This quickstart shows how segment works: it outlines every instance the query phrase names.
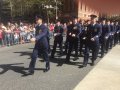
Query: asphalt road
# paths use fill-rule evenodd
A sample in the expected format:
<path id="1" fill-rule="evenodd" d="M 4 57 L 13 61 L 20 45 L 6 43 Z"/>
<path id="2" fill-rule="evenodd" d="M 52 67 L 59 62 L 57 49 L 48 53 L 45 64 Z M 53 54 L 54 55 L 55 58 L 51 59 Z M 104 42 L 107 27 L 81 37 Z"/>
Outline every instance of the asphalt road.
<path id="1" fill-rule="evenodd" d="M 74 89 L 79 82 L 86 76 L 93 67 L 88 64 L 88 66 L 84 68 L 81 68 L 82 63 L 83 61 L 83 57 L 80 57 L 77 61 L 73 61 L 74 57 L 71 57 L 71 62 L 70 64 L 66 64 L 64 63 L 65 59 L 65 56 L 60 57 L 59 55 L 56 55 L 55 59 L 51 59 L 51 69 L 49 72 L 45 73 L 43 71 L 45 67 L 45 64 L 41 58 L 38 58 L 36 65 L 36 67 L 35 74 L 30 76 L 24 75 L 27 73 L 30 60 L 30 55 L 31 55 L 34 44 L 25 44 L 23 45 L 18 45 L 10 47 L 0 48 L 0 90 L 70 90 Z M 97 59 L 96 63 L 99 62 L 100 58 Z M 91 63 L 91 60 L 90 61 Z"/>

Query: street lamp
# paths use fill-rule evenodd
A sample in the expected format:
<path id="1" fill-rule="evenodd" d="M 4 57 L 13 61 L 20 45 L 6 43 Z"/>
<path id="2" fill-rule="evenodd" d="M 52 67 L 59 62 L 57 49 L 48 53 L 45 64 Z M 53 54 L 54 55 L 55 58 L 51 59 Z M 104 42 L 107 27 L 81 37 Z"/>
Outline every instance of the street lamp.
<path id="1" fill-rule="evenodd" d="M 47 10 L 47 15 L 48 19 L 47 17 L 48 21 L 47 19 L 49 25 L 49 13 L 48 15 L 49 9 L 55 8 L 51 5 L 46 5 L 44 6 Z"/>
<path id="2" fill-rule="evenodd" d="M 58 13 L 57 15 L 58 11 L 58 7 L 57 9 L 58 3 L 57 5 L 57 0 L 55 0 L 56 4 L 56 9 L 55 7 L 56 11 L 56 21 L 58 18 Z"/>

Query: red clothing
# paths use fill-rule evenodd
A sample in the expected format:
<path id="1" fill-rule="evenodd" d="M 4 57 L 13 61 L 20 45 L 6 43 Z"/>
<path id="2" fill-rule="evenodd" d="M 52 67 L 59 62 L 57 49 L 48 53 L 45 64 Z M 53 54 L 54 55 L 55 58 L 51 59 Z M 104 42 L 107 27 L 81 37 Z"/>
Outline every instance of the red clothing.
<path id="1" fill-rule="evenodd" d="M 54 29 L 54 25 L 50 25 L 49 29 L 50 27 L 50 31 L 53 31 Z"/>
<path id="2" fill-rule="evenodd" d="M 1 30 L 0 33 L 0 39 L 4 38 L 3 37 Z"/>
<path id="3" fill-rule="evenodd" d="M 20 33 L 20 30 L 19 29 L 15 29 L 14 32 L 18 34 Z"/>

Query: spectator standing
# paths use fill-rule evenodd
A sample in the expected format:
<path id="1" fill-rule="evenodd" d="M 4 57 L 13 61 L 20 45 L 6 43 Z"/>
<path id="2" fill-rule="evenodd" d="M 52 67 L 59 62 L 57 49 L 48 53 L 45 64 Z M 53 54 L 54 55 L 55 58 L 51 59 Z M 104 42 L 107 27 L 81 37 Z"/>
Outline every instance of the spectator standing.
<path id="1" fill-rule="evenodd" d="M 2 30 L 0 27 L 0 48 L 3 44 L 3 36 L 2 33 L 3 35 Z"/>

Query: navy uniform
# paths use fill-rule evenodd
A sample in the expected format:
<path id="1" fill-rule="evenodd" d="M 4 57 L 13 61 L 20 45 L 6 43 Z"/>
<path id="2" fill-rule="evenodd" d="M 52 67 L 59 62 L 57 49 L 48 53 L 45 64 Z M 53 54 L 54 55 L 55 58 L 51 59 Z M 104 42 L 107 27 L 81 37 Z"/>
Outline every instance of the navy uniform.
<path id="1" fill-rule="evenodd" d="M 114 27 L 113 21 L 110 25 L 110 49 L 113 47 L 114 41 L 115 29 L 115 25 Z"/>
<path id="2" fill-rule="evenodd" d="M 60 52 L 61 56 L 63 54 L 63 50 L 62 46 L 63 42 L 63 33 L 64 31 L 62 26 L 60 25 L 56 25 L 54 29 L 54 42 L 53 49 L 51 54 L 51 58 L 54 58 L 54 55 L 56 51 L 57 45 L 58 44 L 59 44 Z"/>
<path id="3" fill-rule="evenodd" d="M 69 33 L 71 32 L 73 24 L 72 23 L 71 21 L 70 23 L 67 27 L 67 32 L 65 45 L 65 49 L 64 54 L 67 54 L 68 53 L 68 49 L 69 45 L 70 37 Z"/>
<path id="4" fill-rule="evenodd" d="M 50 44 L 50 37 L 49 28 L 47 27 L 48 30 L 47 35 L 48 45 L 49 49 L 48 47 L 48 53 L 52 52 L 51 51 Z"/>
<path id="5" fill-rule="evenodd" d="M 79 46 L 80 50 L 79 48 L 80 54 L 81 57 L 83 51 L 82 50 L 85 43 L 84 37 L 86 33 L 87 27 L 87 25 L 83 24 L 81 26 L 81 34 L 79 35 L 80 41 L 80 48 Z"/>
<path id="6" fill-rule="evenodd" d="M 105 51 L 108 52 L 109 46 L 109 41 L 110 29 L 110 25 L 104 24 L 102 24 L 102 33 L 100 38 L 101 46 L 101 59 L 104 55 Z"/>
<path id="7" fill-rule="evenodd" d="M 77 58 L 78 54 L 78 45 L 79 35 L 81 31 L 81 27 L 79 23 L 75 23 L 77 24 L 72 24 L 70 27 L 71 31 L 70 29 L 69 36 L 69 47 L 68 52 L 66 57 L 66 61 L 64 62 L 69 63 L 70 61 L 70 59 L 71 53 L 74 47 L 75 51 L 75 55 Z"/>
<path id="8" fill-rule="evenodd" d="M 119 32 L 118 37 L 118 41 L 120 45 L 120 29 L 119 27 L 118 34 Z M 119 26 L 120 28 L 120 25 Z"/>
<path id="9" fill-rule="evenodd" d="M 45 71 L 48 71 L 50 68 L 49 58 L 48 53 L 49 46 L 48 45 L 48 39 L 47 41 L 48 35 L 48 29 L 45 25 L 41 24 L 43 25 L 37 25 L 36 28 L 36 38 L 35 36 L 36 40 L 36 41 L 34 49 L 31 57 L 31 61 L 29 67 L 29 71 L 32 75 L 34 72 L 34 71 L 36 60 L 38 56 L 38 54 L 42 54 L 44 59 L 46 62 L 46 67 Z"/>
<path id="10" fill-rule="evenodd" d="M 115 43 L 114 42 L 115 45 L 118 44 L 120 31 L 120 24 L 119 26 L 118 22 L 115 23 L 115 30 L 116 28 L 115 32 L 116 30 L 115 35 L 114 41 Z"/>
<path id="11" fill-rule="evenodd" d="M 92 64 L 90 65 L 94 65 L 94 62 L 97 58 L 99 50 L 99 37 L 101 36 L 102 30 L 101 26 L 98 24 L 89 24 L 87 27 L 87 32 L 85 38 L 84 36 L 85 41 L 86 39 L 85 44 L 84 59 L 83 66 L 86 67 L 87 66 L 89 57 L 90 49 L 92 50 Z"/>

